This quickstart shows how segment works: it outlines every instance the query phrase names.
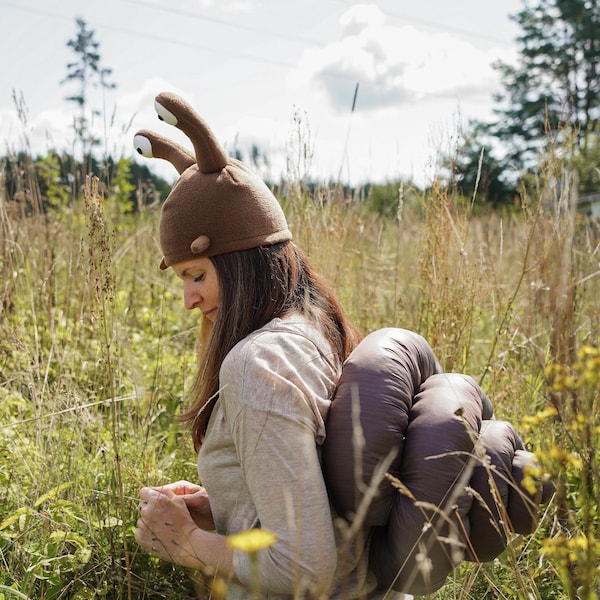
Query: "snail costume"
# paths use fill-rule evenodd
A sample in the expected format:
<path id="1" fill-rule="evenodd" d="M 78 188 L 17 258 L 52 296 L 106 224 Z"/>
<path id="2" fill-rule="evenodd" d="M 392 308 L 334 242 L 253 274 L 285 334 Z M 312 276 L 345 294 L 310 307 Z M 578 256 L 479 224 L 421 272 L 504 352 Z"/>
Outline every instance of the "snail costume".
<path id="1" fill-rule="evenodd" d="M 338 383 L 332 386 L 320 440 L 320 460 L 327 496 L 337 518 L 337 544 L 361 537 L 368 559 L 368 570 L 378 590 L 428 595 L 441 587 L 451 571 L 463 560 L 485 562 L 501 554 L 515 534 L 531 534 L 538 522 L 539 505 L 550 500 L 552 485 L 543 481 L 523 486 L 528 466 L 535 466 L 534 454 L 528 453 L 515 429 L 507 422 L 495 420 L 490 400 L 469 375 L 443 373 L 430 346 L 420 335 L 400 328 L 383 328 L 364 337 L 343 365 Z M 228 157 L 205 122 L 180 97 L 165 92 L 156 97 L 155 106 L 159 119 L 184 131 L 193 145 L 194 153 L 147 129 L 137 133 L 133 144 L 141 155 L 168 160 L 181 175 L 163 205 L 160 219 L 161 269 L 197 257 L 207 257 L 289 241 L 292 237 L 279 203 L 261 179 L 243 163 Z"/>

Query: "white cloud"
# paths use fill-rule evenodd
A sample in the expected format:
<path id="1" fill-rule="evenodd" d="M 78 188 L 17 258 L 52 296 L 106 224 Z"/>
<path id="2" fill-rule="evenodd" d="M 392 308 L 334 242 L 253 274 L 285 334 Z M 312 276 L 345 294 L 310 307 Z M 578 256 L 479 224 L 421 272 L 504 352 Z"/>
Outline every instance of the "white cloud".
<path id="1" fill-rule="evenodd" d="M 334 107 L 348 107 L 354 85 L 358 82 L 360 87 L 358 102 L 362 110 L 366 110 L 444 97 L 451 98 L 464 98 L 484 94 L 489 98 L 491 87 L 497 85 L 497 77 L 490 64 L 498 58 L 498 51 L 484 51 L 447 33 L 428 33 L 407 25 L 397 26 L 387 25 L 383 12 L 374 5 L 356 5 L 341 16 L 342 38 L 321 47 L 306 50 L 294 75 L 296 85 L 312 81 L 318 84 Z"/>
<path id="2" fill-rule="evenodd" d="M 385 23 L 385 16 L 381 10 L 376 6 L 371 4 L 357 4 L 345 12 L 340 18 L 340 24 L 342 25 L 345 35 L 358 35 L 366 27 L 374 29 L 383 27 Z"/>
<path id="3" fill-rule="evenodd" d="M 4 141 L 7 152 L 12 153 L 17 153 L 21 151 L 28 151 L 35 155 L 46 153 L 50 149 L 70 151 L 73 137 L 72 118 L 67 110 L 51 109 L 42 110 L 33 116 L 27 115 L 19 116 L 16 108 L 8 107 L 0 107 L 0 139 Z"/>

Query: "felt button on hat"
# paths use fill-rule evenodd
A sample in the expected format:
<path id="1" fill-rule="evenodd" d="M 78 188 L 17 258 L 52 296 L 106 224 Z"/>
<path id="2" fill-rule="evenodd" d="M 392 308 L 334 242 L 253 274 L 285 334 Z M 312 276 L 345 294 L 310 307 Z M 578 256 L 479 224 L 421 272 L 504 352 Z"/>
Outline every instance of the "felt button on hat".
<path id="1" fill-rule="evenodd" d="M 180 175 L 162 207 L 159 230 L 160 240 L 163 256 L 160 267 L 165 269 L 176 263 L 198 257 L 209 257 L 224 253 L 270 245 L 290 240 L 292 236 L 278 201 L 259 176 L 245 164 L 228 156 L 206 123 L 182 98 L 170 93 L 160 93 L 155 100 L 155 108 L 161 120 L 174 126 L 184 132 L 193 144 L 194 153 L 158 134 L 143 129 L 134 136 L 135 149 L 144 156 L 164 159 L 172 163 Z"/>

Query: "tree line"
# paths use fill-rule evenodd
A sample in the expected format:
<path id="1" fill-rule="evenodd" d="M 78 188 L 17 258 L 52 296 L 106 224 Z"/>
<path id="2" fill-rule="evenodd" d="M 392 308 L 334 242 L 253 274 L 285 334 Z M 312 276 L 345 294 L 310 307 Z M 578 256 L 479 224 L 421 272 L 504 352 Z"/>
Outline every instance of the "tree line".
<path id="1" fill-rule="evenodd" d="M 516 40 L 518 51 L 516 64 L 498 61 L 493 67 L 500 73 L 502 91 L 494 97 L 494 119 L 488 122 L 470 121 L 459 137 L 459 143 L 454 152 L 443 157 L 444 179 L 457 193 L 483 205 L 495 206 L 512 204 L 522 190 L 548 176 L 550 161 L 560 157 L 560 164 L 576 174 L 580 194 L 600 193 L 600 4 L 595 0 L 523 0 L 523 8 L 512 17 L 521 29 Z M 103 65 L 95 33 L 82 18 L 76 18 L 76 35 L 66 43 L 76 57 L 67 66 L 67 74 L 60 84 L 76 87 L 64 100 L 76 105 L 73 127 L 80 158 L 54 152 L 32 159 L 33 168 L 39 179 L 40 194 L 50 204 L 64 204 L 67 196 L 81 186 L 86 173 L 100 174 L 134 209 L 138 204 L 158 201 L 168 193 L 169 184 L 152 173 L 148 168 L 128 159 L 95 159 L 93 149 L 99 144 L 90 127 L 90 118 L 100 114 L 90 104 L 90 91 L 95 88 L 114 89 L 117 85 L 111 81 L 112 70 Z M 2 161 L 6 190 L 11 196 L 26 193 L 32 182 L 24 181 L 23 156 L 7 157 Z M 363 197 L 365 188 L 376 195 L 377 210 L 388 210 L 397 200 L 398 181 L 381 185 L 366 184 L 359 195 Z M 254 145 L 249 158 L 253 163 L 268 163 L 268 158 Z M 234 156 L 241 158 L 240 150 L 234 149 Z"/>
<path id="2" fill-rule="evenodd" d="M 84 163 L 71 154 L 51 151 L 44 155 L 31 156 L 23 151 L 13 155 L 8 155 L 0 159 L 0 178 L 5 198 L 21 204 L 20 211 L 26 214 L 68 208 L 76 198 L 81 197 L 86 173 L 93 174 L 99 177 L 101 182 L 101 192 L 116 199 L 123 212 L 135 212 L 146 206 L 158 203 L 165 199 L 171 188 L 171 184 L 151 171 L 146 165 L 139 164 L 129 158 L 114 159 L 110 156 L 100 160 L 89 153 Z"/>
<path id="3" fill-rule="evenodd" d="M 594 0 L 524 0 L 524 8 L 512 17 L 521 30 L 517 38 L 518 57 L 515 64 L 499 61 L 494 66 L 501 76 L 502 91 L 495 96 L 494 119 L 489 122 L 471 121 L 463 137 L 455 157 L 449 157 L 446 163 L 452 172 L 457 186 L 467 195 L 495 204 L 507 203 L 524 185 L 543 174 L 550 161 L 558 156 L 562 164 L 577 174 L 580 194 L 600 192 L 600 32 L 600 3 Z"/>

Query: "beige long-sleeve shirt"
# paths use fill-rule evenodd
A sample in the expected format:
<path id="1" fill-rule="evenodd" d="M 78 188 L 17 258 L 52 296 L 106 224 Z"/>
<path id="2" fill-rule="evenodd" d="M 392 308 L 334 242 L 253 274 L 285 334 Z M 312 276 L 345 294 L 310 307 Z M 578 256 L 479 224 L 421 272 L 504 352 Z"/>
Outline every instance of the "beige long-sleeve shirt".
<path id="1" fill-rule="evenodd" d="M 243 340 L 233 348 L 223 363 L 220 374 L 220 393 L 209 422 L 206 436 L 198 458 L 198 469 L 201 480 L 209 496 L 217 532 L 226 535 L 257 527 L 272 531 L 279 540 L 270 547 L 258 553 L 257 567 L 253 567 L 249 555 L 237 550 L 234 555 L 235 574 L 246 588 L 230 583 L 228 598 L 248 598 L 254 568 L 257 568 L 263 598 L 275 599 L 315 597 L 336 598 L 377 597 L 368 593 L 375 587 L 374 579 L 367 569 L 368 541 L 360 538 L 349 545 L 343 543 L 330 506 L 322 474 L 319 448 L 326 436 L 325 422 L 330 402 L 340 371 L 339 362 L 333 357 L 328 343 L 314 326 L 300 315 L 284 319 L 276 319 Z"/>

